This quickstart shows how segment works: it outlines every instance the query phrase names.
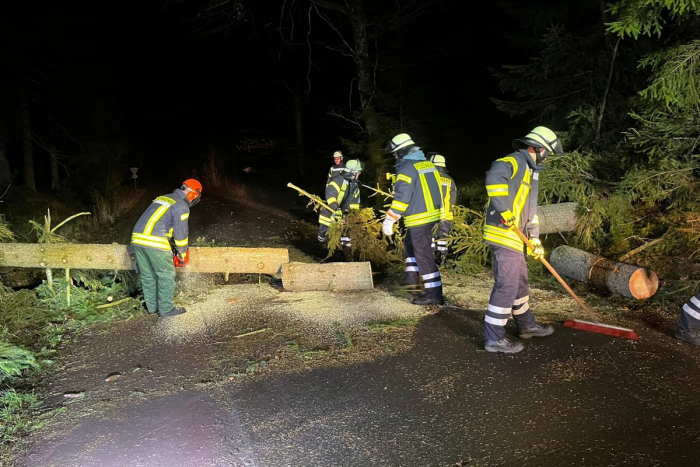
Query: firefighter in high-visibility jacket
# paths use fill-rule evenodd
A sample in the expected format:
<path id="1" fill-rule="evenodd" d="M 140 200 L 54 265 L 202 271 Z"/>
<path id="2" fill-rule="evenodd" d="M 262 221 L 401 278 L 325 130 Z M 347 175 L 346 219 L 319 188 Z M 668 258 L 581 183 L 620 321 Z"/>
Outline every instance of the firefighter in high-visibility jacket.
<path id="1" fill-rule="evenodd" d="M 175 286 L 175 262 L 179 267 L 186 265 L 189 261 L 188 221 L 191 207 L 197 204 L 201 199 L 202 185 L 197 180 L 189 179 L 170 194 L 157 197 L 141 216 L 133 229 L 131 241 L 135 255 L 140 276 L 147 310 L 149 314 L 157 313 L 161 317 L 175 316 L 186 312 L 185 308 L 174 305 Z"/>
<path id="2" fill-rule="evenodd" d="M 545 254 L 539 237 L 539 221 L 537 215 L 537 203 L 539 187 L 539 177 L 547 157 L 563 153 L 562 144 L 554 132 L 545 127 L 537 127 L 524 137 L 513 141 L 514 152 L 493 162 L 486 174 L 486 188 L 489 199 L 483 236 L 485 243 L 489 244 L 493 257 L 494 284 L 485 316 L 485 350 L 491 352 L 517 353 L 525 348 L 522 343 L 506 337 L 505 326 L 511 314 L 519 329 L 519 338 L 524 339 L 547 336 L 553 333 L 553 326 L 537 324 L 529 306 L 529 282 L 526 258 L 528 254 L 538 259 Z M 535 250 L 530 251 L 512 228 L 517 228 L 527 235 Z"/>
<path id="3" fill-rule="evenodd" d="M 457 191 L 454 180 L 449 174 L 446 167 L 446 161 L 443 155 L 432 151 L 428 155 L 431 161 L 439 172 L 442 190 L 443 206 L 441 210 L 441 217 L 436 230 L 432 244 L 433 250 L 437 254 L 438 264 L 442 264 L 447 256 L 448 250 L 448 239 L 454 218 L 453 207 L 456 203 Z"/>
<path id="4" fill-rule="evenodd" d="M 431 246 L 433 229 L 440 220 L 443 202 L 440 175 L 432 162 L 426 160 L 425 155 L 408 134 L 398 134 L 387 144 L 386 152 L 394 154 L 397 161 L 394 186 L 394 197 L 383 221 L 383 233 L 389 236 L 394 233 L 394 224 L 403 216 L 406 235 L 404 242 L 405 276 L 404 281 L 410 291 L 419 294 L 412 302 L 419 305 L 438 305 L 443 303 L 443 292 L 441 277 Z M 420 284 L 421 278 L 423 283 L 422 292 Z"/>
<path id="5" fill-rule="evenodd" d="M 326 185 L 325 194 L 326 203 L 333 211 L 323 208 L 319 211 L 319 227 L 318 238 L 319 242 L 325 242 L 327 239 L 327 233 L 331 224 L 342 219 L 343 215 L 352 209 L 359 209 L 360 205 L 360 191 L 358 178 L 362 170 L 362 165 L 360 161 L 356 159 L 348 160 L 344 166 L 342 172 L 332 177 Z M 347 257 L 349 253 L 348 251 L 351 247 L 351 241 L 349 237 L 341 237 L 341 244 Z"/>

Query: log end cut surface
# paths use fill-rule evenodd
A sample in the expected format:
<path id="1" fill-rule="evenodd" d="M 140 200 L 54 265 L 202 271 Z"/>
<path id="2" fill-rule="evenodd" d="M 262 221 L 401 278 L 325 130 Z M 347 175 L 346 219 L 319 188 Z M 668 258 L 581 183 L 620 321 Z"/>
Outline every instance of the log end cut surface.
<path id="1" fill-rule="evenodd" d="M 633 297 L 637 299 L 646 299 L 651 297 L 658 291 L 658 277 L 655 272 L 644 268 L 640 268 L 631 275 L 629 282 L 629 290 Z"/>
<path id="2" fill-rule="evenodd" d="M 370 262 L 327 263 L 321 264 L 293 262 L 282 265 L 282 282 L 285 290 L 296 292 L 303 291 L 330 291 L 353 290 L 366 290 L 373 289 L 373 280 Z"/>

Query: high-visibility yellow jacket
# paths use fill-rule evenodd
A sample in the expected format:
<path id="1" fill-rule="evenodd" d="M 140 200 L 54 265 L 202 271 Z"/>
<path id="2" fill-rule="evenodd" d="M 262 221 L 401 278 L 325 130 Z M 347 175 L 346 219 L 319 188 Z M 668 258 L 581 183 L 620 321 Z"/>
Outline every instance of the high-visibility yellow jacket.
<path id="1" fill-rule="evenodd" d="M 426 160 L 422 151 L 416 151 L 403 157 L 396 165 L 396 170 L 394 186 L 394 197 L 389 209 L 393 212 L 403 216 L 405 228 L 415 227 L 439 221 L 443 204 L 440 175 L 432 162 Z"/>
<path id="2" fill-rule="evenodd" d="M 490 244 L 501 247 L 505 247 L 518 252 L 525 252 L 524 244 L 514 231 L 508 229 L 502 221 L 505 212 L 514 214 L 516 226 L 530 238 L 539 237 L 539 220 L 537 216 L 537 203 L 539 187 L 539 174 L 545 168 L 537 165 L 526 150 L 519 150 L 493 162 L 490 169 L 486 173 L 486 188 L 489 199 L 483 236 L 484 242 Z"/>
<path id="3" fill-rule="evenodd" d="M 188 247 L 188 221 L 190 213 L 190 208 L 185 193 L 178 189 L 171 194 L 157 197 L 138 220 L 132 232 L 131 243 L 142 247 L 172 252 L 173 245 L 181 253 L 186 252 Z"/>
<path id="4" fill-rule="evenodd" d="M 332 210 L 331 212 L 324 208 L 319 211 L 319 224 L 329 226 L 335 220 L 331 217 L 333 213 L 342 209 L 343 202 L 348 194 L 348 190 L 351 182 L 340 174 L 334 176 L 327 182 L 325 192 L 326 203 Z"/>
<path id="5" fill-rule="evenodd" d="M 444 168 L 437 167 L 440 177 L 442 193 L 443 205 L 441 212 L 441 221 L 447 221 L 452 222 L 454 218 L 453 207 L 455 205 L 457 196 L 457 189 L 454 181 Z"/>

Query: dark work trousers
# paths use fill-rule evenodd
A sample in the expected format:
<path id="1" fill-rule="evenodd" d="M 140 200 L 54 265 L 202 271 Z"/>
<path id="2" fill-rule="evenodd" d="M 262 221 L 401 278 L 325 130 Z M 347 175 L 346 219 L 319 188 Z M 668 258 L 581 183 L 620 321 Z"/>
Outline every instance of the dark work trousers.
<path id="1" fill-rule="evenodd" d="M 422 279 L 427 298 L 443 299 L 441 276 L 435 261 L 434 254 L 431 248 L 432 234 L 435 223 L 431 223 L 425 225 L 407 228 L 407 232 L 404 241 L 405 275 L 404 283 L 409 289 L 409 291 L 417 291 L 421 290 L 420 281 Z"/>
<path id="2" fill-rule="evenodd" d="M 493 256 L 493 268 L 495 283 L 490 298 L 485 317 L 485 336 L 487 341 L 499 341 L 505 337 L 505 326 L 511 314 L 521 330 L 532 327 L 536 324 L 535 319 L 529 307 L 529 284 L 525 253 L 520 253 L 506 248 L 490 245 Z"/>
<path id="3" fill-rule="evenodd" d="M 700 291 L 695 296 L 691 297 L 684 305 L 682 309 L 678 324 L 678 328 L 685 331 L 695 331 L 700 329 Z"/>
<path id="4" fill-rule="evenodd" d="M 143 247 L 138 245 L 134 245 L 135 254 L 138 265 L 146 307 L 149 313 L 154 313 L 158 311 L 165 312 L 171 311 L 174 307 L 174 298 L 176 286 L 175 279 L 176 274 L 173 259 L 173 253 L 166 251 Z"/>

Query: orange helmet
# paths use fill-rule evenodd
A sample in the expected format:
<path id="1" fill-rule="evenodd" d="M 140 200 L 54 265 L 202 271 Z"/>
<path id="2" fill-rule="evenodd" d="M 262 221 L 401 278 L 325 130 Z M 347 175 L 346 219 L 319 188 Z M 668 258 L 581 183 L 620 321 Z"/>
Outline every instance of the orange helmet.
<path id="1" fill-rule="evenodd" d="M 186 191 L 186 195 L 190 203 L 201 196 L 202 186 L 200 182 L 194 179 L 188 179 L 183 182 L 182 189 L 189 188 L 190 191 Z"/>

